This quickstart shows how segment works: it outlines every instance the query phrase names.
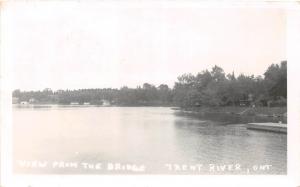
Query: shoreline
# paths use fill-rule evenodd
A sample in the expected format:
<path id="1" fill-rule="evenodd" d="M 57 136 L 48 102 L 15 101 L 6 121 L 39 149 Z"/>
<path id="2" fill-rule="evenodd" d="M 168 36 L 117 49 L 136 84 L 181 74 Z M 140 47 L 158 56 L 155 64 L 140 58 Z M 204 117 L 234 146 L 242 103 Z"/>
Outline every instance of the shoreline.
<path id="1" fill-rule="evenodd" d="M 72 107 L 76 108 L 83 107 L 81 108 L 96 107 L 167 107 L 174 111 L 179 115 L 186 115 L 191 117 L 195 117 L 201 119 L 205 119 L 217 121 L 222 122 L 222 124 L 227 124 L 250 123 L 263 123 L 267 122 L 280 123 L 287 124 L 287 107 L 257 107 L 253 108 L 249 107 L 234 107 L 230 106 L 214 107 L 180 107 L 172 105 L 96 105 L 88 104 L 90 105 L 78 104 L 28 104 L 24 105 L 20 104 L 11 104 L 15 108 L 56 108 Z"/>
<path id="2" fill-rule="evenodd" d="M 43 108 L 60 107 L 165 107 L 174 108 L 177 106 L 171 105 L 101 105 L 91 104 L 87 105 L 81 104 L 56 104 L 50 103 L 52 104 L 46 103 L 42 103 L 44 104 L 28 104 L 24 105 L 20 104 L 12 104 L 13 107 L 24 108 Z"/>
<path id="3" fill-rule="evenodd" d="M 225 119 L 225 122 L 237 124 L 238 123 L 256 123 L 267 122 L 280 123 L 287 124 L 287 107 L 257 107 L 253 108 L 249 107 L 186 107 L 188 108 L 180 107 L 176 107 L 171 109 L 175 111 L 184 115 L 188 115 L 194 117 L 204 119 L 212 119 L 224 121 Z"/>

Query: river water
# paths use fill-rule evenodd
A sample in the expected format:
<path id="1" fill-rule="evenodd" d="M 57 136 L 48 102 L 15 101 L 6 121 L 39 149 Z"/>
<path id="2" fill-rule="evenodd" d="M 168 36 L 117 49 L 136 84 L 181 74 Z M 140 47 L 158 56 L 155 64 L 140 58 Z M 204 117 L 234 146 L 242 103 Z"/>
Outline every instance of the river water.
<path id="1" fill-rule="evenodd" d="M 179 115 L 177 111 L 167 107 L 63 107 L 53 106 L 37 108 L 13 108 L 13 147 L 14 173 L 59 174 L 286 174 L 287 166 L 287 138 L 286 134 L 247 130 L 244 124 L 224 124 L 214 121 Z"/>

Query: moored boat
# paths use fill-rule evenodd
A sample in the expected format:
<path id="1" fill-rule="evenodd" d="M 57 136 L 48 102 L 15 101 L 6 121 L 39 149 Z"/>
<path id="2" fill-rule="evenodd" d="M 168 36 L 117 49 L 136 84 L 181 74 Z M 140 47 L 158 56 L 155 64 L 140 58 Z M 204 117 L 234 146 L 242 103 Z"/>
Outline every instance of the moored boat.
<path id="1" fill-rule="evenodd" d="M 254 130 L 258 130 L 274 132 L 283 133 L 287 133 L 287 124 L 277 123 L 248 123 L 246 126 L 247 129 Z"/>

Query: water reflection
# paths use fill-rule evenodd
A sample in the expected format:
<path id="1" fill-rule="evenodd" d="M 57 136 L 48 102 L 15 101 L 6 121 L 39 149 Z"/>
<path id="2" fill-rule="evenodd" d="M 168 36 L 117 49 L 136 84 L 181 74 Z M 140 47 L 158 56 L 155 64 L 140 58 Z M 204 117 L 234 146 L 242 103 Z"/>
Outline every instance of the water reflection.
<path id="1" fill-rule="evenodd" d="M 250 166 L 254 164 L 271 164 L 275 167 L 266 174 L 286 174 L 286 135 L 273 133 L 252 131 L 247 130 L 243 124 L 230 124 L 208 120 L 204 120 L 180 115 L 169 108 L 157 107 L 100 107 L 66 108 L 53 107 L 49 108 L 17 108 L 13 109 L 14 131 L 14 160 L 63 160 L 81 162 L 113 162 L 147 164 L 147 173 L 158 174 L 169 172 L 163 167 L 166 163 L 189 164 L 231 164 L 238 163 L 244 166 Z M 20 168 L 15 162 L 15 172 L 29 173 L 33 171 L 40 173 L 44 172 L 49 173 L 89 173 L 85 170 L 55 170 L 50 168 L 41 170 Z M 103 170 L 96 173 L 105 173 Z"/>

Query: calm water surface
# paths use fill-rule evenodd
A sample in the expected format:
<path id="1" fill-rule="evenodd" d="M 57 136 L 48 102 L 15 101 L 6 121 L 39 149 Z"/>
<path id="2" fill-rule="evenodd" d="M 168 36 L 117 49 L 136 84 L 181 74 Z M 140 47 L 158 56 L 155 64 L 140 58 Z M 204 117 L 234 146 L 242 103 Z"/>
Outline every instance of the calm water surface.
<path id="1" fill-rule="evenodd" d="M 57 107 L 53 106 L 49 108 L 14 108 L 13 112 L 14 160 L 14 171 L 18 173 L 84 173 L 114 174 L 118 173 L 135 174 L 140 173 L 129 169 L 135 166 L 146 169 L 141 173 L 158 174 L 269 174 L 286 174 L 286 164 L 287 136 L 284 134 L 247 130 L 243 124 L 222 125 L 217 122 L 198 119 L 180 115 L 166 107 Z M 217 166 L 227 165 L 232 164 L 236 166 L 241 166 L 241 170 L 225 171 L 216 171 Z M 108 164 L 115 167 L 112 171 L 107 170 Z M 89 168 L 83 167 L 82 163 L 90 163 Z M 37 165 L 33 161 L 39 161 L 45 164 Z M 118 164 L 122 164 L 124 170 L 118 168 Z M 192 166 L 202 167 L 196 171 Z M 268 171 L 265 165 L 272 165 Z M 212 169 L 210 164 L 214 164 L 216 168 Z M 76 169 L 74 163 L 79 164 Z M 96 169 L 97 162 L 99 167 Z"/>

